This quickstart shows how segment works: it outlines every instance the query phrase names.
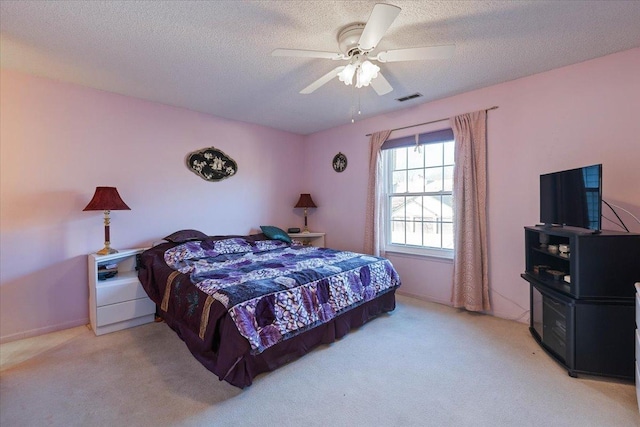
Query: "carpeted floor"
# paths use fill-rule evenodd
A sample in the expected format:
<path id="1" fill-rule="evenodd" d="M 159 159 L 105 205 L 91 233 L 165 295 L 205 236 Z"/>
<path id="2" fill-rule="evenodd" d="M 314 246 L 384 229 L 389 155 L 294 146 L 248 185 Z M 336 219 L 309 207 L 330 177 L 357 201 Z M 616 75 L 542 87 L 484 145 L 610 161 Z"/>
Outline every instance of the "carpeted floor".
<path id="1" fill-rule="evenodd" d="M 458 311 L 449 307 L 399 296 L 397 310 L 374 320 L 331 345 L 318 348 L 306 356 L 275 371 L 258 377 L 252 386 L 243 391 L 217 379 L 193 358 L 182 341 L 163 323 L 154 323 L 98 337 L 83 327 L 0 345 L 0 426 L 22 426 L 434 426 L 640 426 L 635 387 L 632 383 L 592 378 L 572 378 L 533 341 L 525 324 Z"/>

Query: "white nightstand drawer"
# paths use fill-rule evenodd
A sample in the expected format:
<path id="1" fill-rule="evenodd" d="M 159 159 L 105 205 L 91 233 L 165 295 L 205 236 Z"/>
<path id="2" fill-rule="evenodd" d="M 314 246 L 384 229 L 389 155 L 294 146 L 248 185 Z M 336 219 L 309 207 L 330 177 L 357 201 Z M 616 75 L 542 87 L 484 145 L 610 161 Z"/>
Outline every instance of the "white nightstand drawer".
<path id="1" fill-rule="evenodd" d="M 147 297 L 146 293 L 137 279 L 136 277 L 135 279 L 127 281 L 114 281 L 112 282 L 108 280 L 98 282 L 98 286 L 96 288 L 96 303 L 98 307 L 109 305 L 131 300 Z"/>
<path id="2" fill-rule="evenodd" d="M 97 308 L 97 322 L 98 326 L 102 326 L 155 313 L 155 305 L 148 297 L 100 307 Z"/>

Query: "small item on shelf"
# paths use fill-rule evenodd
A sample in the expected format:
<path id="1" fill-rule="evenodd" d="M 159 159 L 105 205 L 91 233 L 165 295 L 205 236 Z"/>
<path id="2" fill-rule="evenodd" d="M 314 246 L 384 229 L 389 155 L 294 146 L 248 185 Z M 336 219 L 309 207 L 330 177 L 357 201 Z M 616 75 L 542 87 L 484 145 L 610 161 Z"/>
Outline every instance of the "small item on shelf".
<path id="1" fill-rule="evenodd" d="M 558 245 L 548 245 L 548 249 L 549 253 L 555 254 L 558 253 Z"/>
<path id="2" fill-rule="evenodd" d="M 118 264 L 116 263 L 109 263 L 105 264 L 102 264 L 98 265 L 98 270 L 111 269 L 117 269 Z"/>
<path id="3" fill-rule="evenodd" d="M 566 254 L 570 252 L 570 248 L 568 244 L 560 244 L 559 246 L 558 244 L 558 248 L 560 252 L 561 253 Z"/>
<path id="4" fill-rule="evenodd" d="M 571 280 L 570 275 L 565 275 L 564 277 L 564 281 L 568 283 L 571 283 Z"/>
<path id="5" fill-rule="evenodd" d="M 553 276 L 554 281 L 561 281 L 564 277 L 565 273 L 561 271 L 555 270 L 547 270 L 547 273 Z"/>
<path id="6" fill-rule="evenodd" d="M 549 241 L 549 237 L 548 235 L 544 233 L 540 233 L 539 237 L 540 247 L 544 249 L 545 248 L 548 246 Z"/>
<path id="7" fill-rule="evenodd" d="M 288 228 L 287 232 L 290 233 L 300 233 L 301 229 L 296 227 L 297 228 Z"/>
<path id="8" fill-rule="evenodd" d="M 538 275 L 543 273 L 549 269 L 551 267 L 547 265 L 534 265 L 533 270 L 534 268 L 534 273 Z"/>
<path id="9" fill-rule="evenodd" d="M 118 273 L 118 263 L 110 263 L 108 264 L 104 264 L 98 265 L 98 273 L 97 271 L 98 280 L 102 281 L 116 276 Z"/>
<path id="10" fill-rule="evenodd" d="M 102 270 L 98 272 L 98 280 L 102 281 L 108 279 L 115 277 L 118 273 L 118 271 L 116 270 Z"/>

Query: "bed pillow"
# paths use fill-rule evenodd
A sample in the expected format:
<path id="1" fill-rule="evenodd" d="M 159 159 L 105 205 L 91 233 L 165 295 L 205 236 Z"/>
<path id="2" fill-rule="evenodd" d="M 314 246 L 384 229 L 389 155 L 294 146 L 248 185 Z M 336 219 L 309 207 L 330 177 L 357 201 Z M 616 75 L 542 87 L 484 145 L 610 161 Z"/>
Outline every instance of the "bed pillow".
<path id="1" fill-rule="evenodd" d="M 173 233 L 165 237 L 164 236 L 164 240 L 175 243 L 183 243 L 189 241 L 206 239 L 208 236 L 200 231 L 191 229 L 184 229 L 186 230 L 181 230 Z"/>
<path id="2" fill-rule="evenodd" d="M 291 239 L 285 231 L 277 227 L 273 226 L 260 226 L 263 233 L 270 239 L 279 240 L 283 241 L 287 243 L 291 243 L 292 241 Z"/>

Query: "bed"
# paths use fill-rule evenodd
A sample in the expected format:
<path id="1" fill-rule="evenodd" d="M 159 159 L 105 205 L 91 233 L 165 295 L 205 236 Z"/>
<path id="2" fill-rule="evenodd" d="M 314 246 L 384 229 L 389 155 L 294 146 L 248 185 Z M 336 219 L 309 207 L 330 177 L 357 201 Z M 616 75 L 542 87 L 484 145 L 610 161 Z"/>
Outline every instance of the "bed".
<path id="1" fill-rule="evenodd" d="M 182 230 L 141 254 L 138 261 L 138 276 L 144 289 L 157 306 L 157 312 L 185 343 L 195 358 L 220 379 L 240 388 L 250 386 L 256 375 L 272 370 L 307 353 L 318 345 L 330 343 L 377 316 L 395 309 L 395 291 L 400 285 L 399 275 L 387 259 L 357 253 L 303 245 L 287 242 L 288 238 L 274 239 L 261 233 L 245 236 L 206 236 L 201 233 L 186 233 Z"/>

